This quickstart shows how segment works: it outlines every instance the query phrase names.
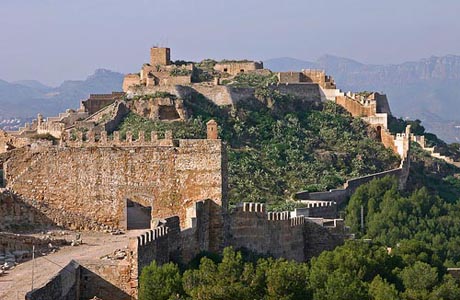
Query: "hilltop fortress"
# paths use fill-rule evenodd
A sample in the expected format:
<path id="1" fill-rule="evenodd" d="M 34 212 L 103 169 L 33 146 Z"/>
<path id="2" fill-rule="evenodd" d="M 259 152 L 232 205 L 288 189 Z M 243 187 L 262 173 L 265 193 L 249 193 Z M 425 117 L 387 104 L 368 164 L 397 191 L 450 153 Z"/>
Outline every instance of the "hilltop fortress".
<path id="1" fill-rule="evenodd" d="M 35 121 L 16 132 L 0 132 L 0 170 L 2 176 L 0 194 L 0 230 L 7 230 L 15 224 L 38 226 L 56 225 L 73 230 L 116 230 L 145 229 L 145 233 L 129 240 L 127 260 L 108 263 L 97 259 L 90 261 L 73 261 L 66 267 L 74 271 L 63 270 L 44 286 L 28 293 L 26 299 L 89 299 L 95 295 L 103 299 L 137 299 L 138 279 L 142 268 L 154 260 L 161 264 L 169 261 L 187 262 L 202 251 L 220 252 L 226 246 L 249 249 L 255 252 L 302 261 L 341 244 L 348 234 L 342 220 L 337 217 L 337 206 L 353 193 L 361 184 L 386 175 L 394 175 L 399 178 L 401 189 L 405 186 L 410 166 L 410 128 L 394 137 L 387 129 L 388 116 L 391 112 L 386 96 L 376 93 L 344 93 L 337 89 L 333 78 L 318 70 L 273 73 L 263 67 L 263 62 L 229 61 L 215 62 L 203 69 L 187 62 L 173 63 L 170 58 L 170 49 L 153 47 L 151 51 L 150 63 L 142 66 L 140 73 L 126 75 L 123 84 L 123 91 L 105 95 L 92 95 L 82 103 L 78 110 L 68 110 L 56 117 L 44 119 L 40 114 Z M 289 212 L 268 212 L 263 203 L 243 203 L 230 210 L 228 206 L 228 179 L 226 145 L 218 137 L 218 124 L 211 119 L 207 124 L 206 139 L 175 139 L 172 131 L 160 136 L 155 132 L 147 133 L 141 132 L 135 137 L 130 131 L 123 137 L 115 130 L 123 118 L 130 112 L 158 121 L 180 121 L 186 119 L 188 113 L 182 100 L 197 93 L 219 106 L 230 106 L 254 97 L 255 90 L 251 87 L 233 87 L 229 82 L 242 73 L 276 76 L 276 83 L 267 84 L 267 88 L 310 102 L 333 101 L 342 106 L 354 116 L 362 118 L 374 128 L 377 138 L 401 157 L 400 168 L 349 180 L 343 188 L 319 193 L 298 192 L 297 199 L 307 204 L 305 208 Z M 19 248 L 25 247 L 20 239 L 3 246 Z"/>

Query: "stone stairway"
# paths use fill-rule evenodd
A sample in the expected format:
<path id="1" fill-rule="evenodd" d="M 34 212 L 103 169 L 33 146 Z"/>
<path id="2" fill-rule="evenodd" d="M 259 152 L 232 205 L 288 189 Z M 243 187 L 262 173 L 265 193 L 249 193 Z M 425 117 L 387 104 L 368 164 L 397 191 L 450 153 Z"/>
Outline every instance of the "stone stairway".
<path id="1" fill-rule="evenodd" d="M 424 150 L 430 153 L 430 156 L 434 158 L 442 160 L 449 164 L 453 165 L 460 168 L 460 162 L 455 161 L 450 157 L 445 156 L 437 152 L 436 153 L 435 147 L 426 147 L 426 143 L 424 137 L 422 136 L 413 136 L 413 141 L 418 143 L 422 148 Z"/>

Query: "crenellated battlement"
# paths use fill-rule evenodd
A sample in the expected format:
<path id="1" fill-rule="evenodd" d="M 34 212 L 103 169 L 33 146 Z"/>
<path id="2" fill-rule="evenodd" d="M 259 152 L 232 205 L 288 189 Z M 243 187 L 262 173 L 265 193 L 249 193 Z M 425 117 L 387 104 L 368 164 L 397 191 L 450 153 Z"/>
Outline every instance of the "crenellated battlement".
<path id="1" fill-rule="evenodd" d="M 78 131 L 73 135 L 68 132 L 64 133 L 61 139 L 61 146 L 74 147 L 101 147 L 124 146 L 173 146 L 173 135 L 172 131 L 167 131 L 164 133 L 164 137 L 160 138 L 157 131 L 152 131 L 148 137 L 144 131 L 139 132 L 136 139 L 131 131 L 126 132 L 125 138 L 123 140 L 117 130 L 113 132 L 112 136 L 109 136 L 107 132 L 103 131 L 97 135 L 91 131 L 85 133 Z"/>
<path id="2" fill-rule="evenodd" d="M 301 216 L 297 216 L 299 217 L 294 217 L 290 219 L 291 223 L 291 227 L 300 226 L 305 224 L 305 217 Z"/>
<path id="3" fill-rule="evenodd" d="M 266 207 L 264 203 L 245 202 L 244 201 L 242 205 L 243 209 L 243 212 L 251 212 L 262 213 L 266 213 Z"/>
<path id="4" fill-rule="evenodd" d="M 156 228 L 155 228 L 144 233 L 138 236 L 137 237 L 137 242 L 138 246 L 145 246 L 161 238 L 165 237 L 168 233 L 168 227 L 161 226 Z"/>
<path id="5" fill-rule="evenodd" d="M 289 220 L 290 218 L 290 212 L 286 211 L 282 211 L 284 212 L 269 212 L 268 215 L 268 220 L 271 221 L 280 221 Z"/>

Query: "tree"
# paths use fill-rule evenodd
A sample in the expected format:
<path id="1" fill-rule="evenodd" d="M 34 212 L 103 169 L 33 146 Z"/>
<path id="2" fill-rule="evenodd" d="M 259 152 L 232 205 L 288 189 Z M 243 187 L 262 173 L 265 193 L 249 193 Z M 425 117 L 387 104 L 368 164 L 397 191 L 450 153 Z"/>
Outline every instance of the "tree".
<path id="1" fill-rule="evenodd" d="M 168 263 L 161 266 L 157 265 L 156 261 L 152 261 L 151 264 L 143 269 L 140 278 L 139 300 L 158 300 L 179 299 L 181 295 L 183 295 L 181 275 L 178 266 L 172 263 Z"/>
<path id="2" fill-rule="evenodd" d="M 304 299 L 306 300 L 311 299 L 311 293 L 308 287 L 309 286 L 308 281 L 308 268 L 306 264 L 298 263 L 290 261 L 280 260 L 272 261 L 269 267 L 266 271 L 267 300 L 299 300 Z"/>
<path id="3" fill-rule="evenodd" d="M 377 275 L 370 284 L 369 287 L 369 296 L 370 296 L 372 300 L 400 300 L 399 294 L 397 290 L 394 285 L 390 284 L 385 280 L 380 277 L 380 275 Z"/>
<path id="4" fill-rule="evenodd" d="M 437 285 L 438 281 L 438 273 L 436 267 L 432 267 L 428 264 L 423 262 L 417 261 L 411 266 L 406 267 L 401 271 L 400 276 L 406 289 L 404 295 L 409 299 L 419 300 L 425 299 L 429 299 L 428 296 L 431 290 Z"/>

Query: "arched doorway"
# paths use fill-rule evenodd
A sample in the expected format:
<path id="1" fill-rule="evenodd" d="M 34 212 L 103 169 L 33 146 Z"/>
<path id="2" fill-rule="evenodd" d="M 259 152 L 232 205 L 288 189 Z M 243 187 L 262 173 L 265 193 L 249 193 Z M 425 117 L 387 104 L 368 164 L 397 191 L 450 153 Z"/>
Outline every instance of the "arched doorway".
<path id="1" fill-rule="evenodd" d="M 124 226 L 123 226 L 126 230 L 145 229 L 151 229 L 152 211 L 152 203 L 151 198 L 146 195 L 133 195 L 125 198 L 124 203 Z"/>

